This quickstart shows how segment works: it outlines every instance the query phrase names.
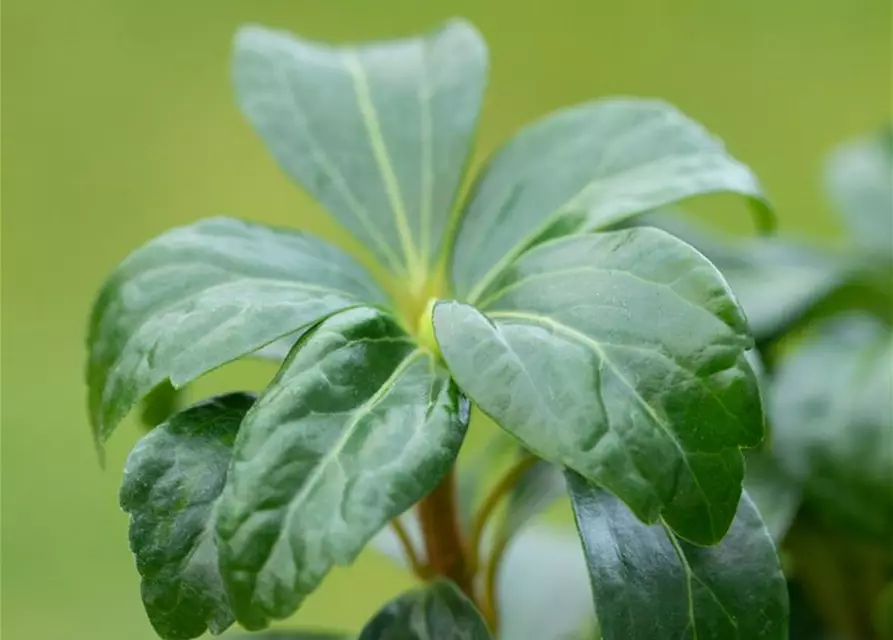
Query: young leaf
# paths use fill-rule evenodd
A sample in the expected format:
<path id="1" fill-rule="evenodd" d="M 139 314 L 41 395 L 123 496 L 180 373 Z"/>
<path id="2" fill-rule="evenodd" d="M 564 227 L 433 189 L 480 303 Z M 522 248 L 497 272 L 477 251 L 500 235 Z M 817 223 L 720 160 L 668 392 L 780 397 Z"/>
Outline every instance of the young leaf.
<path id="1" fill-rule="evenodd" d="M 157 633 L 166 640 L 184 640 L 200 636 L 207 630 L 218 635 L 234 622 L 218 568 L 218 557 L 214 534 L 215 505 L 226 480 L 232 445 L 242 420 L 255 398 L 249 394 L 232 393 L 194 405 L 175 415 L 142 438 L 131 453 L 126 463 L 120 495 L 121 506 L 130 516 L 130 542 L 142 580 L 142 596 L 148 616 Z"/>
<path id="2" fill-rule="evenodd" d="M 787 473 L 803 481 L 807 499 L 821 501 L 821 512 L 859 531 L 887 541 L 893 533 L 893 441 L 893 339 L 890 329 L 868 315 L 841 315 L 821 325 L 782 362 L 776 376 L 770 408 L 773 422 L 773 450 Z"/>
<path id="3" fill-rule="evenodd" d="M 402 595 L 388 604 L 369 621 L 357 640 L 490 640 L 491 636 L 481 615 L 470 600 L 449 582 L 436 581 Z"/>
<path id="4" fill-rule="evenodd" d="M 217 528 L 221 551 L 221 566 L 236 617 L 246 628 L 255 629 L 292 614 L 333 565 L 348 565 L 377 531 L 432 490 L 454 462 L 467 427 L 468 407 L 445 371 L 431 354 L 416 345 L 391 317 L 370 308 L 356 308 L 330 317 L 300 339 L 276 376 L 245 419 L 234 449 L 233 463 L 219 509 Z"/>
<path id="5" fill-rule="evenodd" d="M 475 303 L 501 271 L 526 249 L 545 238 L 578 230 L 601 230 L 626 219 L 690 197 L 727 191 L 748 197 L 762 226 L 771 226 L 774 220 L 752 171 L 729 155 L 722 143 L 702 127 L 667 104 L 658 101 L 627 99 L 609 99 L 586 104 L 552 114 L 524 129 L 492 158 L 475 184 L 464 211 L 450 264 L 453 289 L 458 299 Z"/>
<path id="6" fill-rule="evenodd" d="M 485 85 L 488 62 L 486 47 L 477 31 L 465 21 L 452 20 L 428 36 L 355 46 L 335 47 L 256 27 L 243 28 L 236 38 L 234 72 L 239 103 L 285 171 L 301 184 L 392 271 L 416 284 L 437 259 L 470 150 Z"/>
<path id="7" fill-rule="evenodd" d="M 246 354 L 334 312 L 358 304 L 385 304 L 388 300 L 358 263 L 334 246 L 298 232 L 216 217 L 169 231 L 131 254 L 107 280 L 94 306 L 90 327 L 88 378 L 92 424 L 97 441 L 105 441 L 122 418 L 139 399 L 167 379 L 177 389 L 210 370 Z"/>
<path id="8" fill-rule="evenodd" d="M 788 591 L 773 542 L 749 498 L 743 493 L 735 519 L 728 534 L 717 547 L 706 548 L 693 546 L 679 539 L 662 523 L 649 526 L 641 523 L 616 497 L 569 471 L 568 484 L 590 572 L 596 608 L 603 640 L 637 639 L 746 640 L 787 640 Z"/>
<path id="9" fill-rule="evenodd" d="M 758 383 L 744 353 L 751 345 L 744 317 L 717 270 L 701 254 L 660 230 L 643 228 L 565 238 L 544 244 L 526 254 L 500 278 L 482 304 L 486 314 L 458 302 L 441 302 L 435 307 L 434 324 L 439 347 L 457 383 L 479 407 L 541 458 L 573 469 L 615 492 L 644 521 L 653 523 L 661 512 L 677 533 L 695 543 L 712 544 L 721 539 L 732 520 L 739 498 L 744 466 L 739 448 L 759 444 L 764 430 Z"/>
<path id="10" fill-rule="evenodd" d="M 843 215 L 851 230 L 855 241 L 858 246 L 878 251 L 888 256 L 893 256 L 893 127 L 889 126 L 882 130 L 843 145 L 832 154 L 828 161 L 826 169 L 826 179 L 831 199 Z"/>

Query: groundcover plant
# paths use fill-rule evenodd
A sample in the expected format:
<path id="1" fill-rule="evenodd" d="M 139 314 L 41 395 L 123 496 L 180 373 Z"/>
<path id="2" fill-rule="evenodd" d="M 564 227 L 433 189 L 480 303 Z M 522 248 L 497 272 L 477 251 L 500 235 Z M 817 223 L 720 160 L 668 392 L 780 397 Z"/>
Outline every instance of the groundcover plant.
<path id="1" fill-rule="evenodd" d="M 532 469 L 561 469 L 574 510 L 603 638 L 785 638 L 788 598 L 774 543 L 743 486 L 745 449 L 760 444 L 765 427 L 759 382 L 751 364 L 752 338 L 743 313 L 718 269 L 690 245 L 656 228 L 611 229 L 643 213 L 695 196 L 728 191 L 747 199 L 761 226 L 772 226 L 772 214 L 751 171 L 701 126 L 663 102 L 632 99 L 604 99 L 553 113 L 516 133 L 463 189 L 488 69 L 486 45 L 472 26 L 457 19 L 422 37 L 354 46 L 333 46 L 254 26 L 242 29 L 235 40 L 234 75 L 239 104 L 284 170 L 361 242 L 389 276 L 378 282 L 345 251 L 304 233 L 222 217 L 171 230 L 135 251 L 112 273 L 95 302 L 89 334 L 89 405 L 98 447 L 145 396 L 172 405 L 173 391 L 240 357 L 284 357 L 277 375 L 261 393 L 230 392 L 176 411 L 142 438 L 127 460 L 121 492 L 148 617 L 161 638 L 176 639 L 222 632 L 235 623 L 252 632 L 293 614 L 335 565 L 348 565 L 383 527 L 393 526 L 422 585 L 389 603 L 361 630 L 359 638 L 489 638 L 501 635 L 493 574 L 509 538 L 537 509 L 524 507 L 523 485 Z M 455 466 L 474 405 L 510 435 L 520 456 L 470 518 L 460 515 Z M 509 495 L 514 521 L 494 529 L 496 508 Z M 399 517 L 414 509 L 421 535 L 408 535 Z"/>
<path id="2" fill-rule="evenodd" d="M 824 183 L 831 203 L 848 233 L 842 246 L 824 247 L 795 238 L 773 238 L 737 242 L 672 218 L 655 216 L 644 221 L 661 226 L 697 246 L 719 266 L 744 306 L 763 362 L 771 436 L 759 450 L 749 452 L 746 483 L 783 552 L 794 599 L 792 637 L 805 639 L 838 638 L 865 640 L 893 637 L 893 427 L 893 131 L 889 126 L 840 145 L 825 161 Z"/>

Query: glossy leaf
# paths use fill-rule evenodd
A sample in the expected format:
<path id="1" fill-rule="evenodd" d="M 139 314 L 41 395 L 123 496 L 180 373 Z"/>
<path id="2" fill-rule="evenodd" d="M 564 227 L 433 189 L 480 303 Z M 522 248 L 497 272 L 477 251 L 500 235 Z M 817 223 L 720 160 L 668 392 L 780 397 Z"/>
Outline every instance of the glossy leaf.
<path id="1" fill-rule="evenodd" d="M 336 314 L 302 337 L 244 422 L 236 443 L 230 475 L 216 521 L 221 550 L 221 566 L 238 620 L 248 629 L 262 629 L 270 620 L 289 617 L 334 565 L 349 565 L 373 535 L 433 489 L 453 463 L 465 433 L 469 410 L 445 371 L 429 353 L 417 346 L 392 318 L 378 310 L 359 308 Z"/>
<path id="2" fill-rule="evenodd" d="M 451 583 L 443 581 L 436 581 L 402 595 L 384 607 L 369 621 L 357 640 L 490 640 L 491 636 L 481 615 L 470 600 Z"/>
<path id="3" fill-rule="evenodd" d="M 889 540 L 893 530 L 893 421 L 893 338 L 888 328 L 868 315 L 843 315 L 821 325 L 781 363 L 776 376 L 770 408 L 773 421 L 773 449 L 785 472 L 802 481 L 808 499 L 821 502 L 821 512 L 856 530 Z"/>
<path id="4" fill-rule="evenodd" d="M 756 178 L 748 168 L 729 155 L 721 142 L 699 125 L 669 105 L 658 101 L 620 98 L 597 101 L 557 112 L 523 129 L 491 159 L 476 182 L 466 204 L 452 256 L 450 271 L 455 294 L 460 299 L 475 303 L 501 271 L 530 246 L 546 238 L 579 230 L 601 230 L 628 218 L 690 197 L 719 192 L 732 192 L 748 197 L 762 226 L 771 226 L 773 219 Z"/>
<path id="5" fill-rule="evenodd" d="M 788 616 L 787 589 L 773 542 L 749 498 L 744 493 L 729 534 L 715 547 L 697 547 L 680 540 L 662 523 L 648 526 L 642 523 L 615 497 L 573 473 L 568 473 L 568 484 L 591 576 L 595 604 L 604 640 L 638 639 L 747 640 L 786 640 Z"/>
<path id="6" fill-rule="evenodd" d="M 882 130 L 843 145 L 832 154 L 828 161 L 826 169 L 826 180 L 832 201 L 844 217 L 858 246 L 879 251 L 888 256 L 893 255 L 893 127 L 888 126 Z"/>
<path id="7" fill-rule="evenodd" d="M 439 347 L 457 383 L 479 407 L 541 458 L 573 469 L 617 493 L 645 522 L 654 522 L 661 513 L 680 536 L 698 543 L 713 543 L 722 538 L 736 511 L 744 471 L 740 447 L 757 445 L 763 436 L 763 419 L 757 381 L 744 353 L 751 345 L 744 318 L 717 270 L 697 252 L 662 231 L 645 228 L 572 237 L 546 243 L 526 254 L 506 272 L 483 302 L 484 313 L 455 301 L 438 303 L 433 319 Z"/>
<path id="8" fill-rule="evenodd" d="M 257 27 L 242 28 L 236 39 L 234 73 L 240 105 L 286 172 L 300 183 L 393 272 L 408 277 L 415 285 L 437 259 L 469 154 L 486 81 L 487 50 L 478 32 L 467 22 L 454 19 L 427 36 L 354 46 L 332 46 Z"/>
<path id="9" fill-rule="evenodd" d="M 233 444 L 242 419 L 255 399 L 249 394 L 233 393 L 194 405 L 177 414 L 142 438 L 127 459 L 120 495 L 121 506 L 130 516 L 130 542 L 142 580 L 142 596 L 150 621 L 159 635 L 167 640 L 195 639 L 207 630 L 218 635 L 234 621 L 219 572 L 214 526 L 216 504 L 225 482 Z"/>
<path id="10" fill-rule="evenodd" d="M 362 303 L 385 304 L 387 299 L 358 263 L 334 246 L 298 232 L 217 217 L 169 231 L 131 254 L 107 280 L 93 308 L 88 344 L 90 350 L 88 370 L 91 418 L 96 439 L 103 442 L 138 400 L 167 379 L 178 389 L 202 374 L 298 330 L 333 312 Z"/>

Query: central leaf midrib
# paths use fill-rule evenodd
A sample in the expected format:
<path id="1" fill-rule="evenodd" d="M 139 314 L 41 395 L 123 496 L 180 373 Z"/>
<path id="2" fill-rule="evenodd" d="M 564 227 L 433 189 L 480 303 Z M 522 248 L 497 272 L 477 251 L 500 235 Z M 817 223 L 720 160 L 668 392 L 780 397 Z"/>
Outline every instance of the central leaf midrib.
<path id="1" fill-rule="evenodd" d="M 359 58 L 355 52 L 347 51 L 344 55 L 345 65 L 353 80 L 358 109 L 363 120 L 386 194 L 392 210 L 410 278 L 414 277 L 420 261 L 414 244 L 400 187 L 381 128 L 377 112 L 374 104 L 366 75 Z"/>
<path id="2" fill-rule="evenodd" d="M 274 57 L 273 64 L 276 79 L 290 100 L 293 111 L 302 117 L 296 119 L 310 143 L 310 151 L 319 165 L 327 175 L 356 218 L 360 223 L 395 272 L 400 273 L 400 262 L 392 252 L 388 244 L 379 233 L 375 225 L 371 223 L 368 213 L 363 205 L 357 200 L 340 171 L 331 161 L 316 139 L 306 121 L 306 115 L 288 78 L 287 70 L 282 69 L 279 57 Z"/>

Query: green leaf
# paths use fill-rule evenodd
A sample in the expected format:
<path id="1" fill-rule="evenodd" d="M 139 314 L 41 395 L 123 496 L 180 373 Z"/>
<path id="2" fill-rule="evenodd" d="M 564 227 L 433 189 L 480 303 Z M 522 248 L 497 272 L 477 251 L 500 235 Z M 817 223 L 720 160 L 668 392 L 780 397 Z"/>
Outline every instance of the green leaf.
<path id="1" fill-rule="evenodd" d="M 234 73 L 240 105 L 287 174 L 300 183 L 393 272 L 419 285 L 429 267 L 437 261 L 471 147 L 486 80 L 488 61 L 486 47 L 477 31 L 465 21 L 453 20 L 426 36 L 354 46 L 332 46 L 257 27 L 242 28 L 236 39 Z"/>
<path id="2" fill-rule="evenodd" d="M 889 256 L 893 255 L 893 127 L 887 126 L 882 130 L 852 141 L 838 148 L 829 158 L 826 168 L 826 181 L 832 202 L 843 215 L 858 246 L 875 250 Z"/>
<path id="3" fill-rule="evenodd" d="M 893 533 L 893 432 L 893 336 L 888 327 L 867 315 L 847 314 L 822 323 L 782 362 L 777 372 L 770 407 L 773 424 L 773 450 L 785 472 L 802 481 L 807 500 L 820 503 L 819 512 L 851 529 L 888 541 Z"/>
<path id="4" fill-rule="evenodd" d="M 490 640 L 491 636 L 481 615 L 470 600 L 451 583 L 443 581 L 437 581 L 406 593 L 389 603 L 369 621 L 357 640 Z"/>
<path id="5" fill-rule="evenodd" d="M 222 570 L 237 618 L 247 629 L 260 629 L 272 619 L 289 617 L 334 565 L 348 565 L 381 528 L 432 490 L 454 462 L 467 427 L 468 407 L 446 372 L 431 354 L 416 345 L 391 317 L 377 310 L 359 307 L 330 317 L 300 339 L 277 375 L 245 419 L 237 441 L 227 487 L 222 497 L 217 523 Z"/>
<path id="6" fill-rule="evenodd" d="M 715 547 L 696 547 L 678 539 L 665 524 L 644 525 L 615 497 L 571 472 L 568 476 L 571 497 L 591 576 L 593 593 L 604 640 L 636 639 L 747 640 L 786 640 L 788 616 L 787 589 L 773 542 L 749 498 L 743 494 L 734 522 L 727 536 Z"/>
<path id="7" fill-rule="evenodd" d="M 744 472 L 740 447 L 758 445 L 764 430 L 758 383 L 744 353 L 752 345 L 743 316 L 717 270 L 696 251 L 662 231 L 644 228 L 572 237 L 543 244 L 527 253 L 503 275 L 483 302 L 486 314 L 458 302 L 441 302 L 435 307 L 434 324 L 440 349 L 457 383 L 481 409 L 540 457 L 572 469 L 612 490 L 646 522 L 655 522 L 660 513 L 682 537 L 701 544 L 720 541 L 735 514 Z"/>
<path id="8" fill-rule="evenodd" d="M 334 246 L 298 232 L 216 217 L 169 231 L 131 254 L 107 280 L 94 306 L 88 340 L 89 351 L 88 378 L 92 424 L 97 442 L 105 441 L 123 417 L 141 397 L 166 380 L 178 389 L 202 374 L 298 330 L 334 312 L 357 304 L 385 304 L 388 300 L 358 263 Z"/>
<path id="9" fill-rule="evenodd" d="M 194 405 L 175 415 L 142 438 L 127 459 L 120 495 L 120 505 L 130 516 L 130 543 L 142 580 L 142 596 L 148 616 L 157 633 L 167 640 L 182 640 L 199 637 L 207 630 L 218 635 L 234 622 L 219 572 L 214 527 L 216 503 L 225 483 L 233 444 L 241 421 L 255 399 L 250 394 L 232 393 Z"/>
<path id="10" fill-rule="evenodd" d="M 634 216 L 690 197 L 719 192 L 733 192 L 749 198 L 761 225 L 769 228 L 774 220 L 752 171 L 729 155 L 722 143 L 703 128 L 664 102 L 621 98 L 592 102 L 552 114 L 524 129 L 490 160 L 475 184 L 466 204 L 451 260 L 451 278 L 456 298 L 475 303 L 499 274 L 527 248 L 547 238 L 580 230 L 601 230 Z"/>

